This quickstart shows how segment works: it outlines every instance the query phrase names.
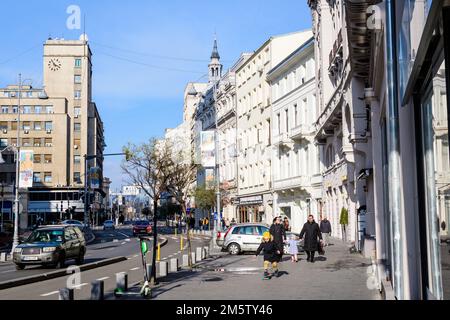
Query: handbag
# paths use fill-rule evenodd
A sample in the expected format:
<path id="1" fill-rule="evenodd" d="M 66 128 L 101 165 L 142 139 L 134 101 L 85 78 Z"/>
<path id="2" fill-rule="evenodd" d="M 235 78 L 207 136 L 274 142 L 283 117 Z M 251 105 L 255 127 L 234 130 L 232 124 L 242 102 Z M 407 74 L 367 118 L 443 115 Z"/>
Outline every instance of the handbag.
<path id="1" fill-rule="evenodd" d="M 319 243 L 319 253 L 318 251 L 319 255 L 323 256 L 324 254 L 325 256 L 325 252 L 323 243 Z"/>

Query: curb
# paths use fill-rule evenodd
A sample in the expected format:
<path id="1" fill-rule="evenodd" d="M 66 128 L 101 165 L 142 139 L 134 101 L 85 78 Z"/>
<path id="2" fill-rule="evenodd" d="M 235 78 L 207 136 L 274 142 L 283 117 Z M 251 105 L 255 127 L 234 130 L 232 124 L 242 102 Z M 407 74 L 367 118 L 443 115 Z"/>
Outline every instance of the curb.
<path id="1" fill-rule="evenodd" d="M 68 274 L 66 269 L 60 270 L 44 274 L 32 276 L 11 280 L 0 282 L 0 290 L 6 289 L 10 288 L 24 285 L 43 281 L 52 279 L 64 276 Z M 80 266 L 80 271 L 85 271 L 97 268 L 127 260 L 127 257 L 117 257 L 113 258 L 107 259 L 87 264 Z"/>

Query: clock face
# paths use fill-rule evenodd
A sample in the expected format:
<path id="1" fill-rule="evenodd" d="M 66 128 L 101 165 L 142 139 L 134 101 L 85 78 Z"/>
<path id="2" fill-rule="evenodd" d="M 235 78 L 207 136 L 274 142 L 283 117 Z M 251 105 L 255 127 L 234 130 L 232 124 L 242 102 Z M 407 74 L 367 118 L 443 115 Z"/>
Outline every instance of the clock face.
<path id="1" fill-rule="evenodd" d="M 61 67 L 62 65 L 59 59 L 57 58 L 52 58 L 54 59 L 50 59 L 48 65 L 49 69 L 53 71 L 58 71 Z"/>

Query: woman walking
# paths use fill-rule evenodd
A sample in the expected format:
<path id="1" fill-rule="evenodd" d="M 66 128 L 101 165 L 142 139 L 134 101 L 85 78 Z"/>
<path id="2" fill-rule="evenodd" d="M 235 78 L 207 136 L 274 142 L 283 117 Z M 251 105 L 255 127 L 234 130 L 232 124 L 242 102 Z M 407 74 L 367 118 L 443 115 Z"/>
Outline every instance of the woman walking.
<path id="1" fill-rule="evenodd" d="M 320 242 L 322 242 L 322 235 L 318 224 L 314 220 L 313 215 L 309 215 L 308 220 L 304 225 L 302 230 L 300 234 L 300 239 L 304 239 L 304 249 L 307 254 L 307 261 L 314 263 L 314 258 L 315 252 L 320 250 Z"/>

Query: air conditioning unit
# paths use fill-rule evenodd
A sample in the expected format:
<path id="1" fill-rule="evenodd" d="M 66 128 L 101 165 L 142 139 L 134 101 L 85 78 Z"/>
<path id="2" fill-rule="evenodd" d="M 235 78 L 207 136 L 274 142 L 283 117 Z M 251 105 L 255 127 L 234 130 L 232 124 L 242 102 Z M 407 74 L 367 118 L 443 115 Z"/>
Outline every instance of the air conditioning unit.
<path id="1" fill-rule="evenodd" d="M 6 130 L 5 128 L 3 131 L 4 134 L 7 134 L 8 132 L 7 128 Z"/>
<path id="2" fill-rule="evenodd" d="M 25 130 L 24 132 L 25 134 L 29 134 L 29 130 Z"/>
<path id="3" fill-rule="evenodd" d="M 47 130 L 47 132 L 46 130 L 47 134 L 51 134 L 52 132 L 52 130 Z"/>

